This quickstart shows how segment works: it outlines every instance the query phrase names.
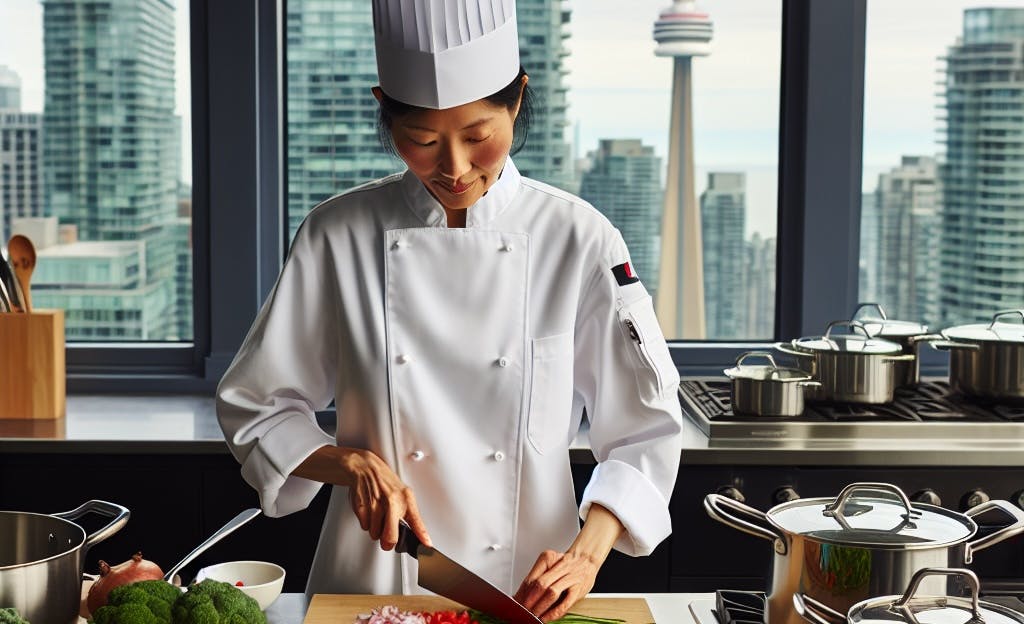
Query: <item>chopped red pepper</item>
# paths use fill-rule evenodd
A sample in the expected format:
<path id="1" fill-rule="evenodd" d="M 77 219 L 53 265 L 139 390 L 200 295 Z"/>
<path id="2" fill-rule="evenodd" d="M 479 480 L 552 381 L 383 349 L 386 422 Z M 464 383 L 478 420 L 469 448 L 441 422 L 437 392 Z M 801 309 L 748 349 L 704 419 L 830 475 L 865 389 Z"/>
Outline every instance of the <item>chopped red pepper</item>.
<path id="1" fill-rule="evenodd" d="M 240 586 L 244 586 L 244 583 L 240 580 L 235 583 L 235 586 L 242 587 Z"/>

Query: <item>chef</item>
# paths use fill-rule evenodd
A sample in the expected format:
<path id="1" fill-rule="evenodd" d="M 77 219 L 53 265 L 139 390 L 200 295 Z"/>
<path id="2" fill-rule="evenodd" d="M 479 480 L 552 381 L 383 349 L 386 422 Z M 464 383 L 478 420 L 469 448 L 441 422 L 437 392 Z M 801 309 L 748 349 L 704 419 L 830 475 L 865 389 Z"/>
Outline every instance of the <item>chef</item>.
<path id="1" fill-rule="evenodd" d="M 573 195 L 522 176 L 509 156 L 528 115 L 528 78 L 520 66 L 514 0 L 373 0 L 382 133 L 408 169 L 339 194 L 312 209 L 297 233 L 281 274 L 217 391 L 218 418 L 245 480 L 258 491 L 264 513 L 279 517 L 305 508 L 325 482 L 333 488 L 306 593 L 418 593 L 416 559 L 392 552 L 403 518 L 420 538 L 517 598 L 545 621 L 560 617 L 592 588 L 598 570 L 613 547 L 635 557 L 649 554 L 670 532 L 669 502 L 680 458 L 680 410 L 676 395 L 678 378 L 645 288 L 635 272 L 620 234 L 595 208 Z M 590 444 L 598 463 L 578 508 L 567 453 L 586 409 Z M 335 436 L 318 428 L 314 413 L 333 402 L 338 413 Z"/>

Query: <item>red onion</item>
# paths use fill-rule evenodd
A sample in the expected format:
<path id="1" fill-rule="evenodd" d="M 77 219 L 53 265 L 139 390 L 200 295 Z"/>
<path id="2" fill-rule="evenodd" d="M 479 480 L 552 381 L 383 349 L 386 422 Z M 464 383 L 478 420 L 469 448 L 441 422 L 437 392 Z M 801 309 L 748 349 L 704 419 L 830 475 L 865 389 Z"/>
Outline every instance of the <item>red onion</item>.
<path id="1" fill-rule="evenodd" d="M 99 608 L 106 605 L 110 591 L 116 587 L 144 580 L 154 580 L 163 578 L 163 573 L 157 564 L 142 558 L 141 552 L 136 552 L 131 559 L 115 566 L 111 566 L 103 560 L 99 560 L 100 576 L 93 584 L 89 591 L 87 598 L 87 607 L 90 613 L 94 613 Z"/>

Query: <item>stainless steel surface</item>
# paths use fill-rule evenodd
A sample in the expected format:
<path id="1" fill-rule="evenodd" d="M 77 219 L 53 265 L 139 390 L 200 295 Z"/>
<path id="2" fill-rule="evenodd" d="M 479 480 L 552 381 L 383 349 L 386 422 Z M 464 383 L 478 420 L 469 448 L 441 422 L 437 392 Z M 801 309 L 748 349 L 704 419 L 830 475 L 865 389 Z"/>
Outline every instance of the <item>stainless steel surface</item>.
<path id="1" fill-rule="evenodd" d="M 5 313 L 13 311 L 9 295 L 4 281 L 0 278 L 0 312 Z"/>
<path id="2" fill-rule="evenodd" d="M 7 259 L 6 246 L 0 246 L 0 281 L 4 282 L 9 300 L 14 309 L 21 310 L 21 305 L 20 288 L 14 274 L 13 268 L 9 263 Z"/>
<path id="3" fill-rule="evenodd" d="M 541 624 L 541 620 L 510 596 L 477 575 L 435 549 L 423 545 L 404 522 L 400 526 L 399 539 L 395 549 L 398 553 L 407 553 L 418 560 L 418 583 L 421 587 L 469 607 L 499 618 L 511 624 Z"/>
<path id="4" fill-rule="evenodd" d="M 798 416 L 804 412 L 804 393 L 809 388 L 817 388 L 821 384 L 811 380 L 810 374 L 798 369 L 779 367 L 770 353 L 763 351 L 743 353 L 737 360 L 734 367 L 722 372 L 731 379 L 732 401 L 735 410 L 739 413 L 764 416 Z M 770 364 L 757 366 L 744 363 L 757 358 L 765 360 Z"/>
<path id="5" fill-rule="evenodd" d="M 105 539 L 123 527 L 129 516 L 129 511 L 122 506 L 102 501 L 92 500 L 73 510 L 51 515 L 20 512 L 0 512 L 0 605 L 15 607 L 28 622 L 52 624 L 72 624 L 77 622 L 81 601 L 82 571 L 83 556 L 89 547 Z M 113 519 L 102 528 L 88 535 L 74 520 L 92 511 Z"/>
<path id="6" fill-rule="evenodd" d="M 855 491 L 899 490 L 890 484 L 855 484 L 835 498 L 798 500 L 775 506 L 766 513 L 715 494 L 706 495 L 705 508 L 713 518 L 742 531 L 771 541 L 774 546 L 773 574 L 768 595 L 768 621 L 772 624 L 799 624 L 802 620 L 793 603 L 793 595 L 798 592 L 844 614 L 856 603 L 868 597 L 899 593 L 908 587 L 915 572 L 926 567 L 962 567 L 971 561 L 973 551 L 985 547 L 984 540 L 968 541 L 978 530 L 972 518 L 988 509 L 974 509 L 962 514 L 920 503 L 912 505 L 901 491 L 899 504 L 876 495 L 851 498 Z M 1024 530 L 1024 512 L 1008 504 L 998 507 L 1012 517 L 1012 522 L 994 534 L 994 542 L 1002 541 Z M 928 579 L 926 590 L 939 595 L 962 595 L 964 590 L 943 579 Z M 873 516 L 880 513 L 882 530 L 876 528 Z M 895 509 L 897 523 L 889 529 L 894 519 L 890 509 Z M 953 532 L 948 525 L 952 518 L 957 524 Z M 837 505 L 842 505 L 843 514 L 837 513 Z M 732 513 L 742 511 L 743 519 Z"/>
<path id="7" fill-rule="evenodd" d="M 190 562 L 225 537 L 260 514 L 260 509 L 251 508 L 242 511 L 195 548 L 165 574 L 164 579 L 169 582 L 173 582 L 177 585 L 181 585 L 180 580 L 175 583 L 175 575 Z"/>

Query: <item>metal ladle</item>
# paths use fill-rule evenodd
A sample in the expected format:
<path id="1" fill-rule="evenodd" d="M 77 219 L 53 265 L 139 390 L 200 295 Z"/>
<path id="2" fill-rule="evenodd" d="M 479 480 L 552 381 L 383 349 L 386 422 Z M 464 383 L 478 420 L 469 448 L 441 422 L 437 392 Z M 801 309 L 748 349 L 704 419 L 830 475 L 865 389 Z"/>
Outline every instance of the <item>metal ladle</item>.
<path id="1" fill-rule="evenodd" d="M 202 553 L 228 535 L 260 514 L 260 509 L 251 508 L 243 511 L 219 529 L 182 559 L 165 574 L 164 579 L 172 584 L 180 586 L 182 580 L 176 575 L 179 571 Z"/>

